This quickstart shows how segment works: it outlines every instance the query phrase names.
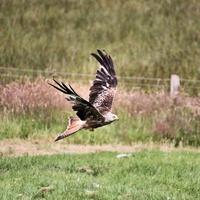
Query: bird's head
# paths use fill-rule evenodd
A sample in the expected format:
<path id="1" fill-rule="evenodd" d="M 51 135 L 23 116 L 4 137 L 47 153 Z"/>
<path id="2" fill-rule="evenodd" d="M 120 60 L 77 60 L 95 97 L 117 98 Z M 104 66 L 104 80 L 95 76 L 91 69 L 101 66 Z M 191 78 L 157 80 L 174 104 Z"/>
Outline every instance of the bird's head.
<path id="1" fill-rule="evenodd" d="M 118 116 L 112 113 L 107 113 L 105 117 L 105 121 L 108 122 L 112 122 L 118 120 L 119 120 Z"/>
<path id="2" fill-rule="evenodd" d="M 113 121 L 118 120 L 119 120 L 118 116 L 114 114 L 113 113 L 112 119 L 113 117 Z"/>

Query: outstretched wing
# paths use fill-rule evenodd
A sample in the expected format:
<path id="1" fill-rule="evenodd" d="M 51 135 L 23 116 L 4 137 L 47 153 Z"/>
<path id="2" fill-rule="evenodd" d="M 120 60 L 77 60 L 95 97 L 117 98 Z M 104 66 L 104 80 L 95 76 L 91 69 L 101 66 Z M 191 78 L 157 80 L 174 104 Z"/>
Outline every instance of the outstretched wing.
<path id="1" fill-rule="evenodd" d="M 82 120 L 88 120 L 86 119 L 97 120 L 104 120 L 104 118 L 94 106 L 90 103 L 78 95 L 69 84 L 69 86 L 66 86 L 63 82 L 59 83 L 59 82 L 53 79 L 56 84 L 57 85 L 54 85 L 50 83 L 49 84 L 58 90 L 62 92 L 67 95 L 66 99 L 72 103 L 74 105 L 72 107 L 74 111 L 76 111 L 77 116 Z"/>
<path id="2" fill-rule="evenodd" d="M 114 65 L 112 59 L 108 54 L 99 50 L 97 50 L 98 54 L 92 53 L 91 55 L 96 58 L 96 60 L 101 64 L 100 69 L 97 70 L 96 74 L 96 78 L 93 82 L 93 84 L 90 89 L 89 100 L 90 103 L 102 113 L 102 112 L 106 111 L 110 111 L 111 109 L 117 83 L 116 72 L 115 74 Z"/>

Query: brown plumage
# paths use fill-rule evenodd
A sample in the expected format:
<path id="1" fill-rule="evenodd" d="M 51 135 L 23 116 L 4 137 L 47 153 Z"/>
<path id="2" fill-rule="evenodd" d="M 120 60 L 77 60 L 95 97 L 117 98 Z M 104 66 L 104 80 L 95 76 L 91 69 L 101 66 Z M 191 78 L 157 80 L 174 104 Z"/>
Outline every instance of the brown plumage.
<path id="1" fill-rule="evenodd" d="M 115 114 L 111 113 L 111 109 L 116 87 L 117 85 L 117 80 L 113 62 L 111 57 L 104 51 L 97 50 L 98 54 L 93 53 L 91 54 L 100 64 L 100 69 L 97 70 L 96 74 L 96 78 L 93 82 L 93 84 L 90 88 L 89 101 L 86 100 L 79 96 L 70 85 L 66 86 L 63 82 L 59 82 L 55 80 L 53 81 L 57 84 L 54 85 L 50 83 L 49 84 L 58 90 L 66 94 L 66 99 L 73 104 L 72 108 L 76 113 L 77 117 L 70 117 L 68 121 L 68 126 L 66 130 L 55 139 L 55 141 L 62 139 L 71 135 L 82 129 L 87 129 L 92 130 L 99 127 L 109 124 L 118 119 L 118 118 Z"/>

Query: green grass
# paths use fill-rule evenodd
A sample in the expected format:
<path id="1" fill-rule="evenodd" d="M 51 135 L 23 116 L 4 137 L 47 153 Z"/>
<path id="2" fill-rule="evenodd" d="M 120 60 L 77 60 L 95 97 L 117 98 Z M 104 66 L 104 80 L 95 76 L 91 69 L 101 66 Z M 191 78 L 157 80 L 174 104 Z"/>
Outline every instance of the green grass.
<path id="1" fill-rule="evenodd" d="M 66 155 L 42 156 L 32 157 L 26 156 L 13 158 L 5 157 L 0 159 L 0 197 L 2 200 L 15 199 L 74 199 L 106 199 L 110 200 L 123 199 L 147 200 L 145 199 L 159 200 L 164 199 L 183 200 L 200 199 L 200 158 L 198 153 L 180 152 L 175 152 L 167 153 L 156 151 L 151 152 L 146 151 L 132 154 L 131 157 L 120 159 L 116 158 L 116 153 L 102 153 L 79 155 Z"/>
<path id="2" fill-rule="evenodd" d="M 185 78 L 200 79 L 200 60 L 198 55 L 200 54 L 200 2 L 197 0 L 168 0 L 170 1 L 156 0 L 142 1 L 132 0 L 125 1 L 119 0 L 115 1 L 105 0 L 98 1 L 88 0 L 63 0 L 61 1 L 49 0 L 40 1 L 2 0 L 0 4 L 0 19 L 1 23 L 0 44 L 0 67 L 8 67 L 49 70 L 70 72 L 94 73 L 95 69 L 95 62 L 89 59 L 89 54 L 98 48 L 105 49 L 112 55 L 117 65 L 117 72 L 119 75 L 157 77 L 163 77 L 168 78 L 171 73 L 176 73 Z"/>
<path id="3" fill-rule="evenodd" d="M 130 145 L 139 142 L 167 142 L 171 143 L 175 146 L 183 145 L 184 146 L 194 146 L 198 147 L 200 144 L 200 132 L 199 115 L 196 116 L 187 109 L 176 108 L 178 109 L 164 110 L 159 113 L 155 112 L 145 115 L 132 115 L 128 112 L 123 110 L 117 109 L 115 111 L 119 117 L 120 120 L 106 126 L 96 129 L 92 132 L 87 130 L 82 130 L 66 139 L 64 141 L 71 144 L 123 144 Z M 15 138 L 28 139 L 41 139 L 45 140 L 48 139 L 53 140 L 59 134 L 66 130 L 69 116 L 74 115 L 74 113 L 67 112 L 56 109 L 50 108 L 42 110 L 43 109 L 30 110 L 26 113 L 8 113 L 4 112 L 0 117 L 0 140 L 8 138 L 9 139 Z"/>
<path id="4" fill-rule="evenodd" d="M 12 115 L 6 114 L 0 117 L 0 139 L 10 138 L 35 139 L 41 138 L 42 139 L 50 138 L 53 140 L 56 136 L 67 128 L 67 122 L 69 114 L 62 112 L 53 112 L 50 114 L 47 110 L 47 113 L 43 112 L 35 113 L 31 115 L 30 114 Z M 140 141 L 145 142 L 151 141 L 154 138 L 150 131 L 150 122 L 149 122 L 141 117 L 132 118 L 129 114 L 125 112 L 120 112 L 120 120 L 108 126 L 103 127 L 95 130 L 94 132 L 83 130 L 65 140 L 67 143 L 84 144 L 118 144 L 120 143 L 125 144 L 129 144 Z"/>

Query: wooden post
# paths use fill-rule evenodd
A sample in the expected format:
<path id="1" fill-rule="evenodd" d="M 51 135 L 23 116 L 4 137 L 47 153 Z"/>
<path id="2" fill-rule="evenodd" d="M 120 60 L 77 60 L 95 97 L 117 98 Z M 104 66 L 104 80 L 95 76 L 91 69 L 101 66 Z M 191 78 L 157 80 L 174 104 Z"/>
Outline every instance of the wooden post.
<path id="1" fill-rule="evenodd" d="M 180 79 L 178 75 L 174 74 L 171 75 L 170 86 L 170 97 L 176 101 L 177 98 L 179 93 L 180 83 Z"/>

